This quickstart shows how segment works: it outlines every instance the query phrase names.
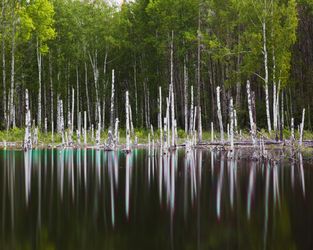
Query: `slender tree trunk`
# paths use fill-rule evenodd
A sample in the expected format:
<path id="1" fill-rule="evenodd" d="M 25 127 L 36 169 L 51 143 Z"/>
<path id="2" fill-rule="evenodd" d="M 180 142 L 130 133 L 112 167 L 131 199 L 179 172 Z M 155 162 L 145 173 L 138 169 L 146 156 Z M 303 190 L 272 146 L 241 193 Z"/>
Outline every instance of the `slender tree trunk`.
<path id="1" fill-rule="evenodd" d="M 93 58 L 89 52 L 89 57 L 90 61 L 93 71 L 94 79 L 94 83 L 96 94 L 96 103 L 98 106 L 99 102 L 99 97 L 98 84 L 99 72 L 97 63 L 98 53 L 96 49 Z M 96 113 L 97 115 L 97 112 Z"/>
<path id="2" fill-rule="evenodd" d="M 74 120 L 75 104 L 75 91 L 73 87 L 72 89 L 72 103 L 71 118 L 71 129 L 70 127 L 72 134 L 74 130 Z"/>
<path id="3" fill-rule="evenodd" d="M 234 151 L 234 111 L 233 102 L 233 98 L 231 98 L 230 101 L 230 142 L 232 154 Z"/>
<path id="4" fill-rule="evenodd" d="M 135 122 L 138 127 L 138 118 L 137 120 L 138 112 L 138 98 L 137 83 L 137 79 L 136 66 L 136 62 L 135 60 L 134 69 L 134 77 L 135 93 L 135 113 L 136 111 L 135 118 L 136 116 L 135 121 Z"/>
<path id="5" fill-rule="evenodd" d="M 187 65 L 187 55 L 184 59 L 184 109 L 185 131 L 186 135 L 188 132 L 188 73 L 186 63 Z"/>
<path id="6" fill-rule="evenodd" d="M 126 151 L 130 152 L 130 132 L 129 115 L 129 95 L 127 90 L 126 92 L 126 103 L 125 107 L 126 119 Z"/>
<path id="7" fill-rule="evenodd" d="M 268 87 L 269 81 L 268 62 L 267 40 L 266 35 L 266 23 L 264 19 L 262 23 L 263 37 L 263 46 L 264 64 L 265 76 L 264 80 L 265 84 L 264 88 L 265 88 L 266 107 L 266 112 L 267 120 L 268 130 L 271 134 L 271 122 L 270 113 L 269 96 L 269 92 Z"/>
<path id="8" fill-rule="evenodd" d="M 112 71 L 112 81 L 111 96 L 111 100 L 110 117 L 110 128 L 108 128 L 112 131 L 114 127 L 114 100 L 115 88 L 114 83 L 115 85 L 115 79 L 114 68 Z"/>
<path id="9" fill-rule="evenodd" d="M 163 138 L 162 127 L 162 118 L 163 120 L 162 115 L 162 90 L 160 85 L 159 88 L 159 119 L 160 125 L 159 123 L 160 131 L 160 141 L 161 147 L 163 143 L 162 143 L 163 141 L 162 136 Z"/>
<path id="10" fill-rule="evenodd" d="M 191 86 L 191 100 L 190 115 L 190 119 L 189 130 L 189 134 L 191 135 L 193 131 L 193 125 L 192 127 L 193 123 L 194 109 L 194 97 L 193 90 L 193 86 Z"/>
<path id="11" fill-rule="evenodd" d="M 25 129 L 24 146 L 24 150 L 30 149 L 32 148 L 31 133 L 31 117 L 29 105 L 29 98 L 28 91 L 26 88 L 25 93 L 25 110 L 26 114 L 25 121 Z"/>
<path id="12" fill-rule="evenodd" d="M 80 107 L 80 102 L 79 97 L 80 99 L 79 83 L 79 72 L 78 65 L 76 65 L 76 103 L 77 111 L 76 109 L 77 119 L 77 129 L 78 127 L 79 121 L 80 117 L 79 119 Z"/>
<path id="13" fill-rule="evenodd" d="M 174 72 L 173 68 L 174 68 L 173 58 L 174 50 L 173 46 L 174 38 L 174 32 L 172 31 L 171 47 L 170 60 L 170 97 L 169 95 L 171 106 L 171 115 L 172 121 L 171 119 L 172 131 L 172 139 L 171 146 L 174 147 L 175 145 L 175 130 L 174 126 L 175 120 L 175 113 L 174 104 L 175 106 L 174 97 Z"/>
<path id="14" fill-rule="evenodd" d="M 248 79 L 247 84 L 246 86 L 247 90 L 248 108 L 249 112 L 250 128 L 250 131 L 252 139 L 254 146 L 256 143 L 256 126 L 254 122 L 253 114 L 252 101 L 250 85 L 250 81 Z"/>
<path id="15" fill-rule="evenodd" d="M 224 142 L 224 131 L 222 117 L 221 105 L 220 98 L 220 89 L 219 85 L 216 89 L 217 97 L 217 106 L 218 110 L 217 110 L 219 122 L 220 130 L 220 134 L 221 142 Z"/>
<path id="16" fill-rule="evenodd" d="M 51 53 L 49 53 L 49 71 L 50 87 L 50 110 L 51 114 L 50 112 L 51 122 L 51 127 L 52 129 L 52 124 L 54 120 L 54 96 L 53 83 L 52 68 Z"/>
<path id="17" fill-rule="evenodd" d="M 304 125 L 305 115 L 305 109 L 303 109 L 302 118 L 302 120 L 300 130 L 300 136 L 299 145 L 302 146 L 303 140 Z"/>
<path id="18" fill-rule="evenodd" d="M 89 124 L 91 124 L 91 118 L 90 103 L 89 95 L 88 86 L 88 77 L 87 73 L 88 73 L 87 67 L 87 63 L 85 61 L 84 65 L 85 71 L 85 86 L 87 102 L 87 106 L 88 118 Z M 86 134 L 86 131 L 85 132 Z"/>
<path id="19" fill-rule="evenodd" d="M 7 105 L 6 86 L 6 57 L 5 52 L 6 54 L 5 37 L 5 29 L 6 31 L 5 24 L 5 2 L 6 1 L 2 0 L 2 15 L 1 13 L 2 19 L 2 26 L 3 24 L 2 31 L 2 77 L 3 91 L 2 89 L 3 101 L 2 105 L 3 107 L 3 112 L 4 124 L 7 124 Z"/>
<path id="20" fill-rule="evenodd" d="M 42 55 L 40 51 L 40 48 L 39 39 L 37 36 L 36 47 L 37 57 L 38 75 L 38 82 L 39 86 L 38 95 L 38 102 L 37 119 L 37 125 L 39 128 L 40 130 L 41 126 L 41 121 L 42 115 L 41 117 L 42 101 L 41 95 L 42 89 L 41 91 L 42 83 Z"/>
<path id="21" fill-rule="evenodd" d="M 198 119 L 198 124 L 200 124 L 201 120 L 200 114 L 201 106 L 201 101 L 200 103 L 201 97 L 200 93 L 201 89 L 201 81 L 200 77 L 201 71 L 200 73 L 201 65 L 201 25 L 200 12 L 201 8 L 199 3 L 198 23 L 197 38 L 197 79 L 197 97 L 198 115 L 197 113 Z M 198 141 L 201 142 L 202 140 L 202 134 L 201 136 L 199 129 L 198 132 Z"/>
<path id="22" fill-rule="evenodd" d="M 9 128 L 11 124 L 16 123 L 13 121 L 14 111 L 14 94 L 15 76 L 15 34 L 16 30 L 15 15 L 15 8 L 14 3 L 13 1 L 12 12 L 12 27 L 11 54 L 11 78 L 10 97 L 9 108 L 10 116 L 8 120 L 9 120 L 7 128 Z"/>

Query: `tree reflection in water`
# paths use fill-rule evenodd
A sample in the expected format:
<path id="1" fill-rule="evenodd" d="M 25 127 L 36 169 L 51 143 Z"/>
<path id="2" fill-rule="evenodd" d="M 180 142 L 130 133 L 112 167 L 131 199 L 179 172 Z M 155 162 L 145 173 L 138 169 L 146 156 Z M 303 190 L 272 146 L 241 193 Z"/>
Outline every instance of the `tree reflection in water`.
<path id="1" fill-rule="evenodd" d="M 148 154 L 146 150 L 134 150 L 128 154 L 118 151 L 109 151 L 86 149 L 67 149 L 20 151 L 1 151 L 0 160 L 2 166 L 0 170 L 1 187 L 1 221 L 2 229 L 0 249 L 29 246 L 36 247 L 40 244 L 48 244 L 59 249 L 66 249 L 70 246 L 80 249 L 105 246 L 118 249 L 133 248 L 178 249 L 191 248 L 221 248 L 229 246 L 235 248 L 269 248 L 274 245 L 285 244 L 306 248 L 309 243 L 308 236 L 313 233 L 313 225 L 307 226 L 307 221 L 312 221 L 312 169 L 301 153 L 296 153 L 296 158 L 291 161 L 251 161 L 242 157 L 242 152 L 236 151 L 232 158 L 227 158 L 227 152 L 202 150 L 178 150 L 164 154 L 162 150 L 153 147 L 153 153 Z M 307 228 L 305 233 L 296 233 L 304 224 Z"/>

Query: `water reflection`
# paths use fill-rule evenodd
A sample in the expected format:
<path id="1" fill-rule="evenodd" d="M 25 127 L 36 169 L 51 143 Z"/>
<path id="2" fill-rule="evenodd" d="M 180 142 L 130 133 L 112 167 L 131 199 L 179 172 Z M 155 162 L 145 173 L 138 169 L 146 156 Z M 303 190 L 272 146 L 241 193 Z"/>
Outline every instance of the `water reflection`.
<path id="1" fill-rule="evenodd" d="M 102 237 L 113 239 L 119 236 L 121 241 L 130 242 L 139 248 L 144 243 L 133 242 L 135 236 L 133 230 L 140 236 L 151 240 L 155 232 L 147 229 L 153 227 L 163 233 L 168 229 L 168 239 L 161 240 L 162 248 L 182 248 L 182 241 L 200 248 L 211 243 L 211 233 L 217 241 L 225 239 L 236 244 L 241 240 L 240 235 L 251 231 L 251 236 L 261 239 L 254 244 L 267 248 L 274 239 L 272 235 L 278 235 L 286 231 L 279 231 L 279 222 L 289 220 L 288 232 L 296 232 L 290 227 L 299 227 L 302 220 L 297 212 L 300 208 L 303 216 L 309 217 L 313 207 L 310 192 L 313 188 L 309 177 L 313 171 L 306 167 L 302 154 L 298 153 L 292 161 L 250 161 L 242 158 L 240 151 L 236 151 L 232 158 L 227 158 L 227 152 L 220 151 L 185 150 L 177 150 L 165 154 L 162 149 L 158 149 L 153 146 L 148 152 L 144 150 L 134 150 L 128 154 L 118 151 L 109 151 L 86 149 L 31 150 L 26 152 L 14 151 L 1 151 L 0 158 L 2 165 L 0 170 L 1 182 L 2 235 L 0 246 L 14 244 L 10 241 L 25 241 L 24 234 L 29 236 L 35 229 L 37 234 L 46 230 L 50 238 L 59 248 L 63 248 L 64 235 L 59 242 L 60 233 L 82 235 L 86 244 L 89 236 L 101 247 Z M 240 231 L 231 237 L 226 233 L 230 226 Z M 211 232 L 209 237 L 202 232 Z M 256 230 L 263 224 L 262 231 Z M 313 232 L 313 228 L 309 228 L 308 233 Z M 284 215 L 286 208 L 288 213 Z"/>

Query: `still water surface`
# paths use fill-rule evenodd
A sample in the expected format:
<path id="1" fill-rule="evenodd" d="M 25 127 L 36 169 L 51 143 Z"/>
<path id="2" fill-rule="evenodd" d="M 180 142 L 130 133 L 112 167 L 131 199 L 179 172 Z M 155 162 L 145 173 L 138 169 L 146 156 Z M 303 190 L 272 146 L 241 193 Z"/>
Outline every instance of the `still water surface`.
<path id="1" fill-rule="evenodd" d="M 245 159 L 237 152 L 234 160 L 227 159 L 227 152 L 217 152 L 197 150 L 189 152 L 178 150 L 174 153 L 167 155 L 158 154 L 158 150 L 149 156 L 148 150 L 136 150 L 127 155 L 122 152 L 105 152 L 101 150 L 66 149 L 60 150 L 34 150 L 27 152 L 9 150 L 0 152 L 0 224 L 1 228 L 0 241 L 0 249 L 313 249 L 313 164 L 303 159 L 302 155 L 298 154 L 296 160 L 285 160 L 277 162 L 255 162 Z"/>

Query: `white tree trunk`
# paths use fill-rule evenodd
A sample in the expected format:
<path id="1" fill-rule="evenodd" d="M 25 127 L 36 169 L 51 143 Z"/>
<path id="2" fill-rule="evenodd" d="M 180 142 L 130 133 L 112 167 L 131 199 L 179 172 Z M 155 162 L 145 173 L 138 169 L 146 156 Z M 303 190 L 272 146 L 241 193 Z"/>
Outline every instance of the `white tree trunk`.
<path id="1" fill-rule="evenodd" d="M 15 34 L 16 30 L 15 17 L 15 9 L 13 6 L 12 17 L 12 28 L 11 55 L 11 83 L 10 92 L 9 94 L 10 98 L 8 110 L 10 115 L 9 116 L 8 122 L 7 125 L 7 130 L 10 126 L 10 125 L 14 123 L 13 120 L 13 116 L 14 108 L 13 110 L 14 104 L 14 95 L 15 77 Z"/>
<path id="2" fill-rule="evenodd" d="M 198 138 L 198 143 L 201 143 L 202 139 L 201 140 L 202 136 L 202 125 L 201 110 L 201 106 L 197 107 L 199 108 L 198 115 L 199 113 L 198 124 L 199 122 L 198 127 L 198 131 L 199 129 L 198 133 L 199 137 Z"/>
<path id="3" fill-rule="evenodd" d="M 129 117 L 129 94 L 127 90 L 126 93 L 126 104 L 125 108 L 126 114 L 126 151 L 129 152 L 130 150 L 130 126 L 129 122 L 130 124 Z"/>
<path id="4" fill-rule="evenodd" d="M 53 81 L 52 74 L 53 74 L 52 70 L 51 53 L 49 53 L 49 69 L 50 91 L 50 109 L 51 115 L 50 113 L 51 122 L 50 120 L 51 124 L 51 128 L 52 128 L 52 124 L 54 120 L 54 98 L 53 85 Z"/>
<path id="5" fill-rule="evenodd" d="M 266 24 L 265 20 L 263 20 L 262 25 L 263 42 L 263 46 L 264 64 L 265 76 L 264 80 L 265 84 L 264 88 L 265 88 L 266 109 L 267 122 L 268 126 L 268 130 L 271 134 L 271 122 L 270 113 L 269 96 L 268 85 L 269 81 L 268 64 L 268 54 L 267 47 L 266 28 Z"/>
<path id="6" fill-rule="evenodd" d="M 211 142 L 215 141 L 214 140 L 214 126 L 212 121 L 211 123 Z"/>
<path id="7" fill-rule="evenodd" d="M 62 145 L 66 144 L 65 143 L 64 132 L 64 121 L 63 106 L 63 102 L 64 101 L 60 100 L 60 105 L 59 103 L 60 107 L 60 126 L 62 138 Z"/>
<path id="8" fill-rule="evenodd" d="M 80 96 L 79 87 L 79 74 L 78 67 L 76 64 L 76 107 L 77 123 L 77 129 L 78 127 L 79 121 L 80 105 L 79 107 L 80 103 L 79 100 Z M 73 112 L 74 114 L 74 110 L 72 110 Z"/>
<path id="9" fill-rule="evenodd" d="M 302 146 L 303 140 L 304 125 L 305 115 L 305 109 L 303 109 L 302 118 L 301 126 L 300 131 L 300 136 L 299 145 Z"/>
<path id="10" fill-rule="evenodd" d="M 74 119 L 75 105 L 74 107 L 75 103 L 75 92 L 73 87 L 72 90 L 72 104 L 71 119 L 71 126 L 70 130 L 71 128 L 71 133 L 73 133 L 74 129 Z"/>
<path id="11" fill-rule="evenodd" d="M 6 52 L 5 40 L 3 36 L 2 39 L 2 72 L 3 88 L 2 92 L 3 96 L 3 104 L 2 102 L 3 110 L 4 124 L 7 124 L 7 106 L 6 81 L 6 63 L 5 50 Z M 4 4 L 2 7 L 2 17 L 4 21 L 5 9 Z M 5 28 L 4 24 L 3 27 L 2 34 L 4 37 Z"/>
<path id="12" fill-rule="evenodd" d="M 87 68 L 87 64 L 85 61 L 84 65 L 85 71 L 85 87 L 87 102 L 87 108 L 88 114 L 89 124 L 91 124 L 91 118 L 90 103 L 89 97 L 88 84 L 88 77 L 87 72 L 88 72 Z M 85 131 L 85 135 L 87 133 L 86 129 Z"/>
<path id="13" fill-rule="evenodd" d="M 38 74 L 38 82 L 39 86 L 38 93 L 38 100 L 37 123 L 38 127 L 41 128 L 41 113 L 42 105 L 41 101 L 42 101 L 41 95 L 42 77 L 42 55 L 40 51 L 40 49 L 39 38 L 37 37 L 36 47 L 37 55 Z"/>
<path id="14" fill-rule="evenodd" d="M 84 113 L 84 144 L 87 145 L 87 114 L 85 110 Z"/>
<path id="15" fill-rule="evenodd" d="M 25 120 L 25 129 L 24 146 L 24 150 L 30 149 L 32 148 L 31 131 L 31 117 L 29 105 L 29 100 L 28 89 L 26 89 L 25 92 L 25 111 L 26 115 Z"/>
<path id="16" fill-rule="evenodd" d="M 166 115 L 167 133 L 167 147 L 171 146 L 170 145 L 170 105 L 169 98 L 167 98 L 167 106 Z"/>
<path id="17" fill-rule="evenodd" d="M 159 123 L 160 135 L 160 145 L 162 146 L 163 139 L 162 124 L 162 118 L 163 120 L 162 113 L 162 90 L 160 85 L 159 87 L 159 119 L 160 125 Z"/>
<path id="18" fill-rule="evenodd" d="M 134 127 L 133 122 L 132 109 L 130 104 L 130 102 L 128 106 L 129 112 L 129 117 L 130 127 L 130 131 L 131 135 L 134 135 Z"/>
<path id="19" fill-rule="evenodd" d="M 185 132 L 187 135 L 188 131 L 188 73 L 186 63 L 186 56 L 184 59 L 184 110 L 185 126 Z"/>
<path id="20" fill-rule="evenodd" d="M 232 154 L 234 151 L 234 113 L 233 98 L 231 98 L 230 101 L 230 142 Z"/>
<path id="21" fill-rule="evenodd" d="M 238 134 L 238 125 L 237 116 L 237 112 L 235 108 L 234 111 L 234 124 L 235 134 L 239 135 Z"/>
<path id="22" fill-rule="evenodd" d="M 119 142 L 119 125 L 118 127 L 119 123 L 119 119 L 117 117 L 115 123 L 115 127 L 114 134 L 116 146 Z"/>
<path id="23" fill-rule="evenodd" d="M 193 131 L 193 126 L 192 128 L 193 123 L 194 109 L 194 97 L 193 90 L 193 86 L 191 86 L 191 101 L 190 116 L 190 122 L 189 131 L 190 135 L 191 135 Z"/>
<path id="24" fill-rule="evenodd" d="M 91 65 L 93 70 L 94 82 L 95 89 L 96 95 L 96 102 L 98 105 L 99 101 L 98 84 L 99 72 L 97 62 L 98 55 L 98 51 L 96 49 L 93 56 L 92 57 L 90 53 L 88 53 Z"/>
<path id="25" fill-rule="evenodd" d="M 291 140 L 293 143 L 295 139 L 294 126 L 294 118 L 291 118 Z"/>
<path id="26" fill-rule="evenodd" d="M 174 97 L 173 84 L 171 84 L 171 117 L 172 133 L 172 139 L 171 146 L 174 147 L 176 146 L 175 137 L 175 116 Z"/>
<path id="27" fill-rule="evenodd" d="M 247 89 L 248 108 L 249 113 L 250 127 L 250 131 L 252 139 L 253 144 L 255 145 L 256 143 L 256 126 L 254 122 L 253 116 L 252 105 L 251 91 L 250 86 L 250 82 L 248 79 L 246 87 Z"/>
<path id="28" fill-rule="evenodd" d="M 115 78 L 114 69 L 112 71 L 112 81 L 111 100 L 110 117 L 110 128 L 108 129 L 113 130 L 114 124 L 114 101 L 115 85 L 114 87 L 115 82 Z"/>
<path id="29" fill-rule="evenodd" d="M 220 88 L 219 85 L 216 89 L 217 95 L 217 105 L 218 111 L 217 109 L 219 122 L 220 130 L 220 134 L 221 142 L 224 142 L 224 133 L 222 117 L 221 105 L 220 98 Z"/>

